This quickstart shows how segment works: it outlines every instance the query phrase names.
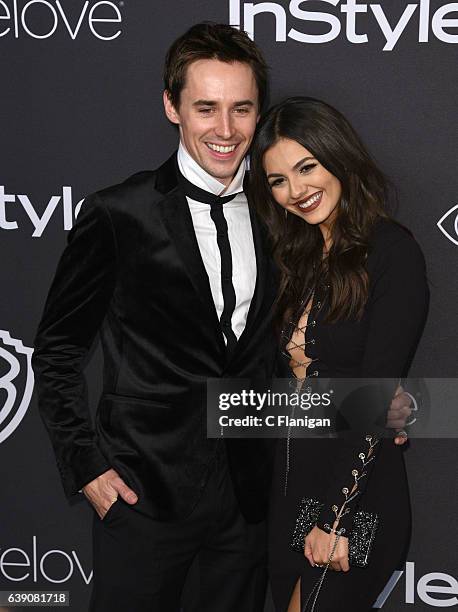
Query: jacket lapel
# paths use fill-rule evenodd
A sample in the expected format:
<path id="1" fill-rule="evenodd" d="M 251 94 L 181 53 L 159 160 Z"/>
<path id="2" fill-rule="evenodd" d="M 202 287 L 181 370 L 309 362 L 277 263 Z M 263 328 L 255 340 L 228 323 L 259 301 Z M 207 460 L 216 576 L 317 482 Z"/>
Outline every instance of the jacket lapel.
<path id="1" fill-rule="evenodd" d="M 243 333 L 249 334 L 252 327 L 260 311 L 265 293 L 266 278 L 268 263 L 268 256 L 266 252 L 266 246 L 260 223 L 251 205 L 249 208 L 252 231 L 256 257 L 257 275 L 255 289 L 248 313 L 245 329 Z"/>
<path id="2" fill-rule="evenodd" d="M 201 313 L 195 313 L 200 317 L 204 317 L 214 328 L 220 349 L 226 354 L 227 364 L 237 358 L 249 342 L 259 316 L 267 317 L 275 297 L 276 287 L 276 276 L 268 249 L 266 233 L 253 208 L 250 204 L 249 209 L 257 266 L 257 275 L 255 289 L 247 317 L 246 326 L 232 355 L 228 355 L 211 292 L 208 276 L 200 252 L 187 200 L 178 187 L 177 173 L 178 169 L 176 153 L 156 171 L 156 190 L 163 194 L 163 198 L 157 203 L 165 226 L 183 265 L 202 303 L 203 309 Z"/>
<path id="3" fill-rule="evenodd" d="M 165 227 L 174 245 L 180 259 L 202 303 L 203 309 L 197 316 L 209 321 L 214 327 L 220 348 L 225 351 L 225 346 L 211 292 L 208 276 L 201 255 L 195 233 L 190 210 L 186 198 L 178 187 L 176 153 L 157 170 L 156 187 L 157 191 L 161 192 L 164 196 L 157 204 Z"/>
<path id="4" fill-rule="evenodd" d="M 270 255 L 267 243 L 266 233 L 252 206 L 249 205 L 251 224 L 256 257 L 257 271 L 255 290 L 250 306 L 244 331 L 240 337 L 232 359 L 238 358 L 249 343 L 254 332 L 260 324 L 261 318 L 270 316 L 270 310 L 276 295 L 276 277 L 275 270 Z"/>

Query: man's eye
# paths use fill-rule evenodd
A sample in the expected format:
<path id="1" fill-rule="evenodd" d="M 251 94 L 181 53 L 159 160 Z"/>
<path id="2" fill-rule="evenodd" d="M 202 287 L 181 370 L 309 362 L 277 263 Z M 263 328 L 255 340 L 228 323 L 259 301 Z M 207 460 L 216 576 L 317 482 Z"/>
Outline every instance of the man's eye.
<path id="1" fill-rule="evenodd" d="M 317 164 L 315 163 L 310 163 L 312 164 L 307 164 L 301 167 L 300 172 L 301 174 L 305 174 L 315 168 Z"/>
<path id="2" fill-rule="evenodd" d="M 239 107 L 241 108 L 236 108 L 235 111 L 238 114 L 245 115 L 249 113 L 249 108 L 243 107 Z"/>
<path id="3" fill-rule="evenodd" d="M 199 111 L 199 113 L 206 114 L 208 114 L 214 109 L 210 108 L 200 108 Z"/>

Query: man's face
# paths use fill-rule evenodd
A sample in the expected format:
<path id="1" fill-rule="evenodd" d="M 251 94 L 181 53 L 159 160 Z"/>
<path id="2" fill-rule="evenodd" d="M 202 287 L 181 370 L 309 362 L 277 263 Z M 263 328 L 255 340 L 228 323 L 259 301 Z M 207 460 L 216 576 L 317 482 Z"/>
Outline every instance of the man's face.
<path id="1" fill-rule="evenodd" d="M 194 61 L 187 69 L 185 86 L 181 92 L 179 108 L 175 108 L 164 91 L 164 99 L 165 110 L 169 120 L 178 125 L 181 139 L 190 155 L 204 170 L 225 185 L 229 185 L 251 144 L 259 114 L 258 91 L 253 71 L 248 64 L 238 62 L 228 63 L 213 59 Z"/>

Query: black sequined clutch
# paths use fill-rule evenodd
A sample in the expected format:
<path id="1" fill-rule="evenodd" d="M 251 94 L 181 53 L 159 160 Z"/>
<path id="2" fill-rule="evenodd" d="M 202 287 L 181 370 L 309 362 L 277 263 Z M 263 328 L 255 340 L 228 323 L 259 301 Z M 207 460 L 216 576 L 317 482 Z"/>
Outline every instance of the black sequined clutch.
<path id="1" fill-rule="evenodd" d="M 349 536 L 349 565 L 365 568 L 368 564 L 371 550 L 375 537 L 379 522 L 377 514 L 360 510 L 354 513 L 351 530 Z M 291 543 L 291 548 L 295 551 L 304 553 L 304 541 L 305 537 L 316 524 L 320 513 L 324 504 L 318 500 L 309 498 L 302 498 L 299 508 Z"/>

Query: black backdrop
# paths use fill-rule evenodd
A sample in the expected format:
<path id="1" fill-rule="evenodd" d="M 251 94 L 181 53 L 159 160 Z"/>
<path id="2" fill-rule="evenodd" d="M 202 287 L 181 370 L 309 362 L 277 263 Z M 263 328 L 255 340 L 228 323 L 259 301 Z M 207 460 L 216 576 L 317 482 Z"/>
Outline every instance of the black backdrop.
<path id="1" fill-rule="evenodd" d="M 456 195 L 456 141 L 458 4 L 436 0 L 361 2 L 336 0 L 248 3 L 243 0 L 127 0 L 116 2 L 89 0 L 0 0 L 0 259 L 0 472 L 0 590 L 69 589 L 72 611 L 85 611 L 91 582 L 90 526 L 91 512 L 85 503 L 66 504 L 47 437 L 37 414 L 30 361 L 31 344 L 55 266 L 83 195 L 120 180 L 138 170 L 154 167 L 176 147 L 176 133 L 163 117 L 161 72 L 164 54 L 171 41 L 193 23 L 202 20 L 230 22 L 252 30 L 271 67 L 273 102 L 286 95 L 307 94 L 327 100 L 348 116 L 398 190 L 397 218 L 410 227 L 425 252 L 432 295 L 429 321 L 413 367 L 413 376 L 452 377 L 456 374 L 457 335 L 455 323 L 457 295 L 458 202 Z M 417 440 L 408 448 L 407 457 L 415 522 L 409 561 L 383 607 L 387 611 L 423 610 L 458 605 L 456 554 L 456 442 Z M 97 348 L 88 369 L 90 397 L 98 396 L 101 358 Z M 192 582 L 187 591 L 192 598 Z"/>

